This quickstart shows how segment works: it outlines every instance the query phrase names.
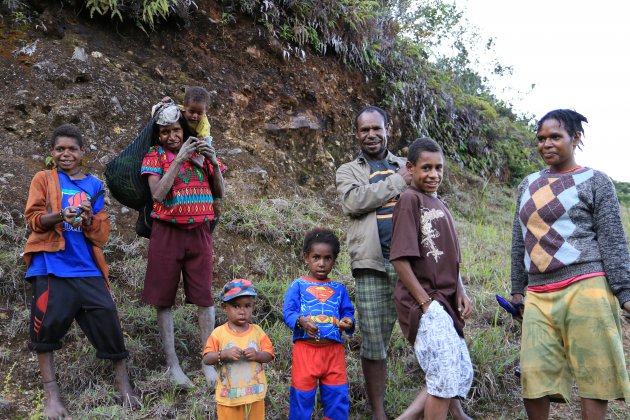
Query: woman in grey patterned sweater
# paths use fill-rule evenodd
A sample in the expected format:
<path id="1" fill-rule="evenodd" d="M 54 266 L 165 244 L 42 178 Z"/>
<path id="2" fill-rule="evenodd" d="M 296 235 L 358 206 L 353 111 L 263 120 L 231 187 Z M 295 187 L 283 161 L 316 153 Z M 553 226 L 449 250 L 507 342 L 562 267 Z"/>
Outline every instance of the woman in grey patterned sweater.
<path id="1" fill-rule="evenodd" d="M 620 306 L 630 311 L 630 259 L 614 185 L 605 173 L 577 165 L 574 151 L 582 145 L 584 116 L 572 110 L 561 109 L 548 112 L 537 125 L 538 151 L 549 168 L 525 177 L 519 187 L 512 242 L 512 270 L 511 275 L 513 302 L 525 304 L 521 348 L 521 372 L 522 395 L 529 419 L 548 419 L 551 401 L 569 401 L 573 382 L 577 384 L 583 418 L 604 420 L 609 400 L 622 399 L 630 402 L 630 385 L 624 359 L 619 314 Z"/>

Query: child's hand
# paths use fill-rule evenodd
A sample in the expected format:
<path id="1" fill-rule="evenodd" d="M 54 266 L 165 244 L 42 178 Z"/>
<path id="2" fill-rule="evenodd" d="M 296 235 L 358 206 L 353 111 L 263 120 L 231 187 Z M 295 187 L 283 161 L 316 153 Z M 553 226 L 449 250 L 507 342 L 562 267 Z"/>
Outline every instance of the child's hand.
<path id="1" fill-rule="evenodd" d="M 221 355 L 221 360 L 224 361 L 229 361 L 234 362 L 240 360 L 243 354 L 243 350 L 237 347 L 231 347 L 226 349 L 222 350 Z"/>
<path id="2" fill-rule="evenodd" d="M 311 338 L 318 338 L 319 330 L 317 326 L 311 319 L 304 316 L 302 316 L 298 318 L 299 325 L 307 332 L 307 335 Z"/>
<path id="3" fill-rule="evenodd" d="M 81 223 L 85 225 L 90 225 L 93 216 L 92 211 L 92 205 L 89 200 L 85 200 L 81 202 L 81 203 L 77 211 L 74 221 L 74 223 Z"/>
<path id="4" fill-rule="evenodd" d="M 346 317 L 345 317 L 341 319 L 338 324 L 338 327 L 340 331 L 346 331 L 352 328 L 353 324 L 353 322 L 350 318 Z"/>
<path id="5" fill-rule="evenodd" d="M 458 293 L 456 300 L 458 305 L 457 309 L 459 317 L 463 319 L 466 319 L 470 317 L 472 313 L 472 302 L 465 292 L 461 293 Z"/>
<path id="6" fill-rule="evenodd" d="M 251 347 L 248 347 L 242 351 L 242 353 L 245 359 L 249 361 L 257 361 L 257 359 L 258 353 L 256 349 Z"/>
<path id="7" fill-rule="evenodd" d="M 82 213 L 78 211 L 80 207 L 66 206 L 62 211 L 63 220 L 69 224 L 76 228 L 81 224 L 81 219 L 80 214 Z"/>

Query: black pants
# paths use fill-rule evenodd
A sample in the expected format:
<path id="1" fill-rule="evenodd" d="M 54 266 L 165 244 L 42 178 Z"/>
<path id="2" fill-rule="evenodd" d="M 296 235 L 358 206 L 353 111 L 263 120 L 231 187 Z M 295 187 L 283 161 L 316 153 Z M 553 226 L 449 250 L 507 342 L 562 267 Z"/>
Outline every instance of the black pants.
<path id="1" fill-rule="evenodd" d="M 33 289 L 33 296 L 31 308 L 30 341 L 29 348 L 37 352 L 48 352 L 62 348 L 61 339 L 65 336 L 75 319 L 92 344 L 96 349 L 98 358 L 115 360 L 127 358 L 128 354 L 125 348 L 123 335 L 115 304 L 113 300 L 106 280 L 102 277 L 68 278 L 61 278 L 53 276 L 37 276 L 29 278 Z"/>

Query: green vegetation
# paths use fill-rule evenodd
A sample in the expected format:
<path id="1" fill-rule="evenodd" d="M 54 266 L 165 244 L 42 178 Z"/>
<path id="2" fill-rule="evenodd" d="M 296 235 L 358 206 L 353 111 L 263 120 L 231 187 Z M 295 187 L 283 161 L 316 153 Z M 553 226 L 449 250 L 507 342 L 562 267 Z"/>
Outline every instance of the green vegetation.
<path id="1" fill-rule="evenodd" d="M 630 183 L 626 182 L 622 182 L 614 181 L 613 182 L 615 186 L 618 198 L 620 203 L 629 204 L 630 204 Z"/>
<path id="2" fill-rule="evenodd" d="M 455 4 L 442 0 L 398 0 L 394 1 L 358 0 L 327 1 L 304 0 L 223 0 L 217 3 L 221 8 L 221 25 L 232 25 L 245 13 L 285 46 L 284 56 L 304 58 L 309 53 L 324 55 L 333 54 L 350 67 L 358 69 L 377 90 L 378 104 L 396 116 L 401 134 L 395 145 L 401 148 L 420 135 L 430 135 L 441 143 L 447 155 L 454 161 L 482 176 L 514 183 L 540 166 L 538 155 L 533 152 L 534 141 L 530 117 L 516 115 L 509 105 L 499 100 L 492 94 L 486 79 L 473 70 L 469 51 L 480 42 L 473 29 L 467 26 Z M 159 24 L 176 16 L 187 21 L 194 19 L 196 4 L 191 0 L 85 0 L 85 8 L 91 17 L 101 16 L 134 22 L 144 30 L 159 30 Z M 16 21 L 23 22 L 29 15 L 27 7 L 22 3 L 9 0 L 3 0 L 3 6 L 13 11 Z M 456 53 L 451 57 L 444 57 L 434 52 L 446 42 Z M 510 74 L 511 69 L 494 62 L 494 73 L 500 75 Z M 484 48 L 492 49 L 492 40 L 488 40 Z"/>
<path id="3" fill-rule="evenodd" d="M 153 309 L 142 304 L 139 299 L 146 263 L 146 239 L 129 241 L 114 235 L 105 249 L 111 268 L 111 288 L 117 302 L 130 355 L 130 374 L 143 399 L 143 408 L 132 413 L 119 405 L 112 383 L 111 364 L 95 357 L 92 347 L 76 325 L 72 328 L 56 358 L 59 368 L 57 374 L 68 407 L 75 417 L 176 418 L 215 418 L 214 395 L 204 388 L 204 379 L 199 369 L 200 358 L 194 305 L 175 306 L 176 346 L 183 366 L 197 387 L 189 392 L 173 390 L 168 383 Z M 463 253 L 462 274 L 474 304 L 474 315 L 467 327 L 467 338 L 475 370 L 474 384 L 464 407 L 473 418 L 525 418 L 518 394 L 519 382 L 513 371 L 518 364 L 520 326 L 498 308 L 493 294 L 509 295 L 510 234 L 513 211 L 513 191 L 452 168 L 447 197 L 455 216 Z M 281 310 L 285 288 L 297 276 L 305 272 L 299 256 L 303 231 L 321 223 L 341 231 L 346 219 L 336 212 L 336 205 L 310 196 L 279 201 L 227 202 L 221 224 L 216 232 L 215 261 L 218 276 L 214 287 L 216 296 L 224 282 L 233 277 L 250 277 L 259 291 L 253 320 L 266 330 L 276 348 L 276 359 L 266 367 L 270 388 L 267 403 L 268 418 L 286 418 L 291 367 L 291 331 L 282 323 Z M 39 417 L 43 406 L 37 362 L 27 358 L 23 347 L 28 327 L 30 291 L 24 279 L 24 266 L 18 263 L 26 232 L 0 206 L 0 247 L 3 251 L 0 297 L 3 301 L 18 302 L 7 310 L 0 308 L 1 323 L 0 364 L 4 373 L 0 379 L 0 396 L 20 408 L 13 414 L 18 417 Z M 401 413 L 416 395 L 425 380 L 411 349 L 397 327 L 391 343 L 390 370 L 386 393 L 387 409 L 392 417 Z M 360 333 L 346 340 L 347 360 L 353 419 L 368 419 L 369 413 L 359 359 Z M 353 299 L 355 290 L 350 270 L 349 255 L 344 247 L 331 276 L 346 285 Z M 625 419 L 630 413 L 624 404 L 613 402 L 610 411 Z M 630 206 L 622 207 L 625 230 L 630 235 Z M 217 324 L 225 322 L 225 314 L 217 307 Z M 577 400 L 570 409 L 577 410 Z"/>

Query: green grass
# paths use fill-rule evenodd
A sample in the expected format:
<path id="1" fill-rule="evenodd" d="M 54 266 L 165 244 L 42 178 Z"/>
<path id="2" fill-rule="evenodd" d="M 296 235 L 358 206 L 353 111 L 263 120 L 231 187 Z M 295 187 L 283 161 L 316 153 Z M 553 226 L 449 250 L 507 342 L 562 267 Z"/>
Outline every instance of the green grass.
<path id="1" fill-rule="evenodd" d="M 199 369 L 201 344 L 199 340 L 194 306 L 178 304 L 175 308 L 176 348 L 183 367 L 197 387 L 187 392 L 173 390 L 166 376 L 154 309 L 142 304 L 139 297 L 146 265 L 146 240 L 127 241 L 116 235 L 107 247 L 112 274 L 111 285 L 118 307 L 130 356 L 128 363 L 131 378 L 142 397 L 143 407 L 133 413 L 120 406 L 113 387 L 113 371 L 110 363 L 96 358 L 93 349 L 77 326 L 73 327 L 65 339 L 63 349 L 55 354 L 58 380 L 68 408 L 75 418 L 217 418 L 213 394 L 204 387 L 204 377 Z M 520 326 L 498 308 L 493 294 L 510 295 L 509 274 L 512 206 L 509 192 L 491 190 L 497 187 L 489 184 L 486 196 L 471 196 L 467 202 L 453 202 L 460 193 L 454 188 L 448 197 L 452 203 L 461 244 L 463 260 L 462 273 L 474 306 L 474 314 L 466 329 L 468 343 L 475 370 L 473 387 L 463 407 L 474 418 L 525 418 L 519 396 L 519 382 L 513 372 L 518 360 Z M 264 328 L 274 344 L 277 358 L 265 367 L 270 387 L 266 403 L 268 418 L 287 418 L 292 348 L 291 331 L 282 323 L 281 312 L 284 293 L 289 283 L 306 270 L 300 256 L 300 243 L 304 230 L 322 224 L 341 232 L 346 221 L 333 206 L 314 198 L 288 199 L 288 206 L 275 207 L 266 200 L 248 203 L 238 203 L 227 209 L 215 243 L 215 257 L 223 256 L 226 260 L 217 267 L 219 279 L 214 287 L 216 297 L 223 283 L 234 276 L 254 279 L 258 294 L 253 320 Z M 29 288 L 23 280 L 23 265 L 3 263 L 0 296 L 5 305 L 0 308 L 0 372 L 0 396 L 15 406 L 13 418 L 38 417 L 42 409 L 42 392 L 36 360 L 24 347 L 29 314 Z M 409 345 L 396 326 L 391 344 L 385 407 L 391 417 L 400 414 L 415 397 L 424 382 L 424 376 Z M 359 358 L 360 336 L 356 334 L 345 341 L 352 419 L 370 418 Z M 12 263 L 22 250 L 24 230 L 0 209 L 0 258 Z M 355 289 L 351 273 L 349 255 L 344 247 L 330 276 L 345 284 L 353 298 Z M 630 411 L 626 405 L 611 403 L 610 418 L 628 418 Z M 624 204 L 622 211 L 624 229 L 630 233 L 630 206 Z M 464 214 L 458 209 L 474 204 L 483 206 L 485 210 Z M 225 322 L 225 315 L 217 304 L 217 324 Z M 316 416 L 323 417 L 319 403 Z M 574 403 L 569 409 L 577 413 Z M 181 289 L 178 302 L 183 300 Z"/>

